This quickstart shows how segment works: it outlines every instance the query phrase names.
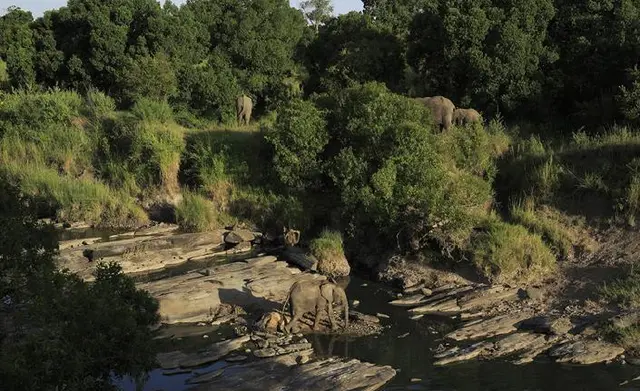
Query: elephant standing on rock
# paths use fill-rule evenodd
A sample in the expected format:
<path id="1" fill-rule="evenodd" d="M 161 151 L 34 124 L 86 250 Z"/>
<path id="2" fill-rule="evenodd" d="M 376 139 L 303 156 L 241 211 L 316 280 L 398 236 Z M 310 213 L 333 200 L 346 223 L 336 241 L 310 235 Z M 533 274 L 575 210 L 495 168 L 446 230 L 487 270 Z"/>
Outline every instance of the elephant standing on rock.
<path id="1" fill-rule="evenodd" d="M 471 108 L 467 109 L 459 108 L 455 108 L 453 115 L 453 121 L 456 126 L 463 126 L 471 123 L 478 122 L 482 123 L 482 116 L 479 112 Z"/>
<path id="2" fill-rule="evenodd" d="M 449 130 L 452 124 L 455 106 L 451 100 L 442 96 L 435 96 L 433 97 L 413 98 L 415 99 L 431 110 L 433 117 L 435 123 L 439 125 L 440 129 Z"/>
<path id="3" fill-rule="evenodd" d="M 285 302 L 284 307 L 288 302 L 290 305 L 290 311 L 292 319 L 284 328 L 286 332 L 290 333 L 296 322 L 300 320 L 306 312 L 311 312 L 315 313 L 315 317 L 313 330 L 317 331 L 319 326 L 320 314 L 323 310 L 327 311 L 331 326 L 331 330 L 337 329 L 333 311 L 333 306 L 334 302 L 338 305 L 344 307 L 345 325 L 345 329 L 348 328 L 348 321 L 349 315 L 348 304 L 346 294 L 342 288 L 331 282 L 327 281 L 307 281 L 296 281 L 290 289 L 288 298 Z"/>
<path id="4" fill-rule="evenodd" d="M 244 122 L 247 126 L 249 124 L 253 107 L 253 102 L 248 96 L 244 95 L 237 98 L 237 116 L 239 126 Z"/>

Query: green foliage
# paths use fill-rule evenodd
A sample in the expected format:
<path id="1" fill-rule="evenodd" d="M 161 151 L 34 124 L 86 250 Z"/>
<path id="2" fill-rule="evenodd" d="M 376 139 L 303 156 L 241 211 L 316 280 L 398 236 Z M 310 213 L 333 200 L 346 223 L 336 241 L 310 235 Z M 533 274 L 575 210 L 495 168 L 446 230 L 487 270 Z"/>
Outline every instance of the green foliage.
<path id="1" fill-rule="evenodd" d="M 364 6 L 364 13 L 372 18 L 378 23 L 390 29 L 396 36 L 405 37 L 409 34 L 409 29 L 416 14 L 427 6 L 429 2 L 425 0 L 363 0 Z"/>
<path id="2" fill-rule="evenodd" d="M 317 31 L 320 25 L 324 24 L 332 17 L 333 11 L 332 0 L 307 0 L 300 2 L 300 8 L 309 22 Z"/>
<path id="3" fill-rule="evenodd" d="M 127 64 L 119 77 L 122 91 L 119 95 L 121 100 L 128 103 L 138 102 L 142 98 L 164 102 L 177 91 L 177 79 L 171 64 L 167 56 L 163 53 L 159 53 L 154 56 L 143 56 L 127 60 Z"/>
<path id="4" fill-rule="evenodd" d="M 99 118 L 105 117 L 113 114 L 116 109 L 116 105 L 114 99 L 99 91 L 94 90 L 90 90 L 87 94 L 86 99 L 87 113 L 90 117 Z"/>
<path id="5" fill-rule="evenodd" d="M 429 95 L 444 95 L 456 102 L 456 106 L 467 107 L 472 103 L 489 111 L 512 111 L 525 102 L 538 101 L 542 93 L 542 67 L 552 62 L 556 56 L 550 49 L 546 41 L 547 28 L 555 13 L 555 9 L 552 0 L 528 0 L 515 3 L 498 1 L 473 2 L 465 0 L 439 0 L 425 4 L 423 12 L 417 14 L 410 29 L 408 61 L 420 74 L 426 91 L 434 91 Z"/>
<path id="6" fill-rule="evenodd" d="M 401 41 L 390 32 L 376 24 L 369 16 L 360 13 L 352 12 L 346 15 L 342 15 L 329 21 L 320 31 L 318 35 L 308 49 L 308 62 L 307 66 L 310 74 L 309 87 L 311 91 L 331 91 L 370 81 L 385 82 L 390 89 L 397 90 L 401 87 L 405 67 L 404 50 Z"/>
<path id="7" fill-rule="evenodd" d="M 318 182 L 322 169 L 320 155 L 329 141 L 329 137 L 326 127 L 326 122 L 321 111 L 310 101 L 295 100 L 279 110 L 276 121 L 272 128 L 267 129 L 265 137 L 273 149 L 273 159 L 274 169 L 282 183 L 289 188 L 295 190 L 307 190 L 318 186 Z"/>
<path id="8" fill-rule="evenodd" d="M 164 101 L 157 101 L 144 97 L 137 100 L 131 110 L 131 113 L 140 120 L 150 122 L 156 121 L 165 124 L 173 121 L 173 113 L 172 109 L 168 103 Z"/>
<path id="9" fill-rule="evenodd" d="M 633 266 L 626 274 L 626 275 L 602 286 L 600 292 L 603 297 L 609 301 L 616 303 L 626 308 L 637 308 L 640 304 L 640 272 Z"/>
<path id="10" fill-rule="evenodd" d="M 29 26 L 33 19 L 31 13 L 15 7 L 10 7 L 7 13 L 0 18 L 0 57 L 6 62 L 10 85 L 15 88 L 29 88 L 34 86 L 35 82 L 35 72 L 34 63 L 35 51 L 33 33 Z"/>
<path id="11" fill-rule="evenodd" d="M 493 217 L 486 220 L 481 232 L 475 235 L 472 240 L 473 248 L 471 254 L 472 259 L 476 266 L 490 279 L 499 282 L 511 281 L 516 282 L 524 282 L 539 279 L 554 269 L 555 265 L 555 257 L 549 248 L 544 243 L 540 235 L 528 232 L 524 227 L 503 222 Z"/>
<path id="12" fill-rule="evenodd" d="M 30 199 L 20 196 L 18 189 L 8 185 L 6 181 L 0 181 L 0 224 L 12 227 L 0 233 L 0 264 L 1 274 L 0 295 L 11 298 L 11 305 L 4 310 L 0 330 L 0 374 L 5 388 L 25 390 L 58 389 L 79 389 L 112 390 L 111 377 L 129 375 L 139 377 L 155 366 L 155 355 L 150 327 L 159 321 L 157 302 L 147 293 L 136 289 L 133 280 L 125 276 L 118 264 L 99 264 L 95 272 L 95 282 L 88 284 L 75 275 L 57 271 L 53 262 L 57 244 L 53 230 L 38 223 Z"/>
<path id="13" fill-rule="evenodd" d="M 101 183 L 87 179 L 75 179 L 69 176 L 61 176 L 54 170 L 37 165 L 9 163 L 2 166 L 2 171 L 26 193 L 39 199 L 38 209 L 47 216 L 54 214 L 60 221 L 83 221 L 105 227 L 137 227 L 147 222 L 147 217 L 145 213 L 128 194 L 116 191 Z"/>
<path id="14" fill-rule="evenodd" d="M 132 116 L 124 115 L 118 118 L 107 118 L 102 122 L 96 167 L 101 177 L 113 185 L 120 187 L 124 186 L 128 181 L 127 174 L 132 175 L 137 185 L 145 187 L 160 187 L 169 193 L 178 191 L 177 177 L 179 168 L 180 157 L 185 147 L 182 129 L 174 123 L 165 123 L 146 121 L 142 121 Z"/>
<path id="15" fill-rule="evenodd" d="M 184 231 L 191 232 L 200 232 L 213 230 L 218 227 L 217 217 L 212 202 L 194 192 L 184 191 L 182 201 L 176 207 L 176 219 L 178 224 Z"/>
<path id="16" fill-rule="evenodd" d="M 336 231 L 324 230 L 319 237 L 312 240 L 309 245 L 311 253 L 318 259 L 332 259 L 344 256 L 344 252 L 343 241 L 341 233 Z"/>

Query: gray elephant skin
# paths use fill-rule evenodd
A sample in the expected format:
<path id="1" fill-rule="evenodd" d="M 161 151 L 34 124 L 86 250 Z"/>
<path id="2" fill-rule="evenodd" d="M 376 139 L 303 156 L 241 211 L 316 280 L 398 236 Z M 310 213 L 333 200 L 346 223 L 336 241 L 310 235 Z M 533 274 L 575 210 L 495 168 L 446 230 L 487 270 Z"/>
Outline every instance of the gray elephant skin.
<path id="1" fill-rule="evenodd" d="M 315 314 L 313 330 L 318 331 L 321 311 L 327 311 L 332 330 L 336 330 L 337 327 L 333 312 L 333 307 L 334 303 L 344 308 L 345 324 L 345 329 L 348 328 L 348 324 L 349 312 L 347 298 L 344 289 L 329 281 L 298 281 L 292 285 L 285 305 L 289 303 L 289 308 L 292 319 L 284 328 L 286 332 L 290 332 L 297 322 L 302 318 L 304 314 L 310 312 Z"/>
<path id="2" fill-rule="evenodd" d="M 453 115 L 455 106 L 451 100 L 442 96 L 436 96 L 432 97 L 413 98 L 431 110 L 434 121 L 440 128 L 440 130 L 449 130 L 453 122 Z"/>
<path id="3" fill-rule="evenodd" d="M 248 96 L 244 95 L 237 98 L 237 117 L 239 125 L 243 124 L 248 125 L 250 122 L 253 106 L 253 102 Z"/>
<path id="4" fill-rule="evenodd" d="M 471 123 L 478 122 L 482 123 L 482 116 L 479 112 L 471 108 L 467 109 L 459 108 L 455 108 L 453 115 L 453 121 L 456 126 L 463 126 Z"/>

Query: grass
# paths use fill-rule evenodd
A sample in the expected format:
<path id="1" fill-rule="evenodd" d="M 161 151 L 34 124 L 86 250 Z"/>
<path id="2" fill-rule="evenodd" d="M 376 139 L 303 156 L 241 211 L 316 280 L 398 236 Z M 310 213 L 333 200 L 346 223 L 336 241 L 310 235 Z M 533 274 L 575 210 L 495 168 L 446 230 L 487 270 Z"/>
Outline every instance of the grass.
<path id="1" fill-rule="evenodd" d="M 617 279 L 610 283 L 605 284 L 601 289 L 601 294 L 604 298 L 621 306 L 627 308 L 636 308 L 640 307 L 640 271 L 636 268 L 632 267 L 628 274 L 625 277 Z"/>
<path id="2" fill-rule="evenodd" d="M 117 191 L 99 182 L 88 179 L 79 179 L 64 175 L 59 175 L 55 170 L 41 166 L 29 165 L 6 164 L 2 168 L 2 172 L 19 185 L 22 191 L 36 197 L 40 202 L 40 211 L 52 213 L 59 219 L 63 221 L 83 221 L 103 227 L 137 227 L 147 222 L 147 217 L 144 211 L 134 203 L 134 199 L 123 192 Z"/>
<path id="3" fill-rule="evenodd" d="M 188 191 L 184 191 L 182 201 L 176 207 L 176 220 L 181 229 L 187 232 L 202 232 L 214 230 L 219 227 L 219 222 L 212 203 L 204 197 L 196 193 Z"/>
<path id="4" fill-rule="evenodd" d="M 312 254 L 319 259 L 330 259 L 338 257 L 343 257 L 344 255 L 343 239 L 341 233 L 336 231 L 324 230 L 318 238 L 313 239 L 310 243 L 310 249 Z"/>
<path id="5" fill-rule="evenodd" d="M 472 240 L 471 258 L 480 271 L 491 280 L 497 282 L 527 282 L 538 280 L 555 268 L 555 256 L 543 241 L 541 235 L 529 232 L 524 226 L 510 224 L 502 221 L 493 216 L 486 220 L 482 232 L 476 235 Z"/>

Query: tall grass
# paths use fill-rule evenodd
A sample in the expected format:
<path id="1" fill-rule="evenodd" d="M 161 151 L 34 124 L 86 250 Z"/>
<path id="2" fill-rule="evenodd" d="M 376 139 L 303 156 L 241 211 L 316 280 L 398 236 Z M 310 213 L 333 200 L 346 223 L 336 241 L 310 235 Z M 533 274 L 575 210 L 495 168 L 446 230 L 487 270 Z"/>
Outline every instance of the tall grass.
<path id="1" fill-rule="evenodd" d="M 83 221 L 103 227 L 137 227 L 148 221 L 145 212 L 135 204 L 135 200 L 122 192 L 116 191 L 101 183 L 86 179 L 78 179 L 68 176 L 58 174 L 55 170 L 37 165 L 8 163 L 2 166 L 2 173 L 18 184 L 23 191 L 39 199 L 41 212 L 54 214 L 59 219 L 63 221 Z"/>
<path id="2" fill-rule="evenodd" d="M 486 220 L 482 232 L 476 235 L 472 240 L 471 258 L 480 271 L 491 280 L 498 282 L 527 282 L 540 279 L 555 268 L 555 256 L 544 243 L 541 236 L 530 232 L 522 226 L 509 224 L 501 221 L 494 216 Z"/>
<path id="3" fill-rule="evenodd" d="M 340 232 L 328 230 L 323 230 L 319 237 L 312 240 L 309 246 L 311 252 L 317 259 L 332 259 L 344 256 L 343 238 Z"/>
<path id="4" fill-rule="evenodd" d="M 200 232 L 213 230 L 219 227 L 219 223 L 213 205 L 210 201 L 198 194 L 188 191 L 184 191 L 182 201 L 176 207 L 176 218 L 179 225 L 184 231 L 191 232 Z"/>

